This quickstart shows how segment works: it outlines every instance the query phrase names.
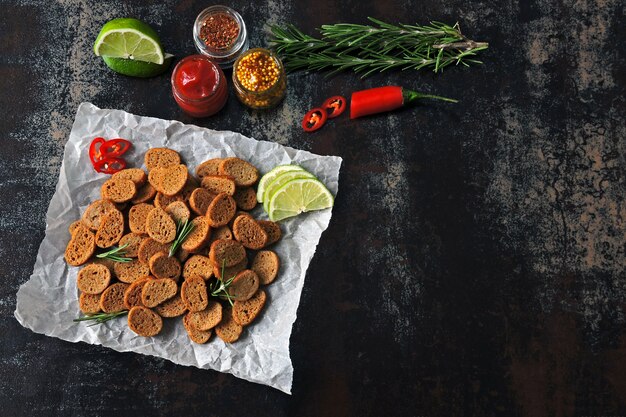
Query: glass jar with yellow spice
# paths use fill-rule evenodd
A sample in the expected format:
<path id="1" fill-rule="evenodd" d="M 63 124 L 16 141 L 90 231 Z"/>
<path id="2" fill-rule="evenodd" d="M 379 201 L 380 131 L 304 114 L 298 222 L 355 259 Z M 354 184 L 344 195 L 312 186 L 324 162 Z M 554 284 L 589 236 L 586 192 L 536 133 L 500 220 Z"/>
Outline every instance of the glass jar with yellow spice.
<path id="1" fill-rule="evenodd" d="M 233 69 L 233 83 L 237 97 L 244 104 L 249 107 L 257 109 L 264 109 L 273 107 L 283 99 L 286 89 L 286 76 L 284 68 L 279 58 L 269 50 L 262 48 L 255 48 L 249 50 L 240 56 L 235 62 Z"/>

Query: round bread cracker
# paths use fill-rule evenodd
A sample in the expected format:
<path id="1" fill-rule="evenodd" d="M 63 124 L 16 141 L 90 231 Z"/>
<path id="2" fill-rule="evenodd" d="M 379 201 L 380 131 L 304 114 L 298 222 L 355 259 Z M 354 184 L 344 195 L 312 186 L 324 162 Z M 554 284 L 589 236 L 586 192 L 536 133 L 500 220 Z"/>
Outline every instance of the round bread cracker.
<path id="1" fill-rule="evenodd" d="M 149 261 L 149 268 L 152 275 L 159 279 L 168 278 L 177 282 L 181 274 L 182 267 L 179 260 L 175 256 L 170 257 L 166 252 L 158 252 L 151 257 Z"/>
<path id="2" fill-rule="evenodd" d="M 115 179 L 111 178 L 104 182 L 101 188 L 101 197 L 116 203 L 123 203 L 132 200 L 136 194 L 137 191 L 137 187 L 133 181 L 126 179 Z"/>
<path id="3" fill-rule="evenodd" d="M 150 271 L 147 265 L 141 262 L 137 259 L 133 259 L 132 261 L 128 262 L 115 262 L 113 267 L 115 276 L 117 277 L 119 281 L 129 284 L 141 278 L 149 275 Z"/>
<path id="4" fill-rule="evenodd" d="M 125 309 L 124 302 L 124 293 L 129 284 L 121 283 L 114 283 L 108 287 L 101 293 L 100 298 L 100 308 L 103 312 L 108 313 L 113 313 L 121 311 Z"/>
<path id="5" fill-rule="evenodd" d="M 175 240 L 177 228 L 173 219 L 163 209 L 156 207 L 148 213 L 146 220 L 146 232 L 151 238 L 161 243 L 169 243 Z"/>
<path id="6" fill-rule="evenodd" d="M 77 278 L 77 288 L 82 292 L 86 294 L 92 294 L 94 295 L 102 293 L 108 286 L 111 280 L 111 274 L 108 268 L 104 265 L 91 263 L 87 265 L 79 271 Z"/>
<path id="7" fill-rule="evenodd" d="M 163 326 L 163 322 L 160 316 L 150 309 L 142 306 L 136 306 L 131 308 L 128 314 L 128 325 L 131 330 L 140 336 L 147 337 L 155 336 L 161 332 Z"/>
<path id="8" fill-rule="evenodd" d="M 156 306 L 174 297 L 177 293 L 178 286 L 174 280 L 167 278 L 163 279 L 150 279 L 143 287 L 141 300 L 144 306 L 151 308 Z"/>
<path id="9" fill-rule="evenodd" d="M 277 276 L 280 268 L 280 260 L 278 256 L 274 251 L 268 250 L 262 250 L 257 253 L 252 261 L 251 268 L 258 276 L 261 284 L 267 285 L 273 282 Z"/>
<path id="10" fill-rule="evenodd" d="M 180 294 L 185 305 L 188 310 L 194 312 L 204 310 L 207 306 L 209 301 L 208 297 L 207 288 L 205 281 L 202 277 L 195 275 L 186 279 L 182 284 Z"/>

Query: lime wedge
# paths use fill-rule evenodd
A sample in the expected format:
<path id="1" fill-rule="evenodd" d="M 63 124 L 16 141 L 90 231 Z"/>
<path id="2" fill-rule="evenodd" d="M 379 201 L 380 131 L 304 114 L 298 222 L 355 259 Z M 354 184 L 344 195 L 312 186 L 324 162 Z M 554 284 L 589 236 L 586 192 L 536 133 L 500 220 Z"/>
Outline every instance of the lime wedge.
<path id="1" fill-rule="evenodd" d="M 280 165 L 275 167 L 267 173 L 263 175 L 259 182 L 257 190 L 257 201 L 261 204 L 264 200 L 264 194 L 267 186 L 275 179 L 284 172 L 293 171 L 304 171 L 304 169 L 297 165 Z"/>
<path id="2" fill-rule="evenodd" d="M 164 58 L 158 35 L 152 28 L 142 21 L 132 18 L 118 18 L 107 22 L 102 28 L 94 44 L 94 51 L 97 56 L 104 56 L 149 62 L 160 65 L 164 63 Z"/>
<path id="3" fill-rule="evenodd" d="M 174 56 L 169 54 L 164 54 L 164 63 L 160 65 L 158 64 L 148 62 L 105 56 L 102 57 L 107 66 L 116 72 L 128 76 L 144 78 L 154 77 L 163 73 L 170 67 Z"/>
<path id="4" fill-rule="evenodd" d="M 263 205 L 266 212 L 269 213 L 269 207 L 270 201 L 276 191 L 282 186 L 288 182 L 295 179 L 308 179 L 306 178 L 317 179 L 314 175 L 304 170 L 298 171 L 290 171 L 282 173 L 266 186 L 263 198 Z"/>
<path id="5" fill-rule="evenodd" d="M 328 208 L 333 206 L 334 202 L 334 197 L 326 187 L 319 181 L 315 179 L 295 179 L 288 182 L 278 189 L 271 199 L 269 206 L 269 218 L 273 221 L 277 221 L 306 212 Z"/>

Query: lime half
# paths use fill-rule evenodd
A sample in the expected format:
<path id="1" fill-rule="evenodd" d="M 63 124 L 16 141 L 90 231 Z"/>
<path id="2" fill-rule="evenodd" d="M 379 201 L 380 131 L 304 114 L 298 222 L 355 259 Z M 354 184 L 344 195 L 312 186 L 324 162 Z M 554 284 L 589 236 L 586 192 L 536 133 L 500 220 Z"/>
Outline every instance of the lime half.
<path id="1" fill-rule="evenodd" d="M 307 171 L 302 170 L 300 171 L 290 171 L 282 173 L 266 186 L 263 198 L 263 205 L 266 212 L 269 213 L 269 207 L 270 201 L 276 191 L 282 186 L 288 182 L 295 179 L 316 179 L 316 177 L 312 174 Z"/>
<path id="2" fill-rule="evenodd" d="M 117 58 L 106 56 L 102 57 L 107 66 L 116 72 L 128 76 L 144 78 L 154 77 L 163 73 L 170 67 L 174 56 L 169 54 L 164 54 L 164 63 L 160 65 L 153 63 L 143 61 L 139 61 L 121 58 Z"/>
<path id="3" fill-rule="evenodd" d="M 313 179 L 296 179 L 288 182 L 276 191 L 269 204 L 269 216 L 272 221 L 277 221 L 306 212 L 325 209 L 333 206 L 334 202 L 334 197 L 326 187 L 320 181 Z"/>
<path id="4" fill-rule="evenodd" d="M 257 190 L 257 201 L 261 204 L 264 200 L 264 194 L 267 186 L 275 179 L 280 175 L 285 172 L 294 171 L 304 171 L 304 169 L 297 165 L 280 165 L 275 167 L 267 173 L 263 175 L 259 182 Z"/>
<path id="5" fill-rule="evenodd" d="M 118 18 L 107 22 L 102 28 L 94 44 L 94 51 L 97 56 L 104 56 L 149 62 L 160 65 L 164 63 L 164 58 L 158 35 L 150 26 L 139 20 L 132 18 Z"/>

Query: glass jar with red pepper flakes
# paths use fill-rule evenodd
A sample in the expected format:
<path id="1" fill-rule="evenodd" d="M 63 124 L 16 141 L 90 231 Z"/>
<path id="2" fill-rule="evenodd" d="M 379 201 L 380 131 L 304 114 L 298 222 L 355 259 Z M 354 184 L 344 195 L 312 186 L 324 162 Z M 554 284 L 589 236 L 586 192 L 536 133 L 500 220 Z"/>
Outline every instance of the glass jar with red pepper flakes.
<path id="1" fill-rule="evenodd" d="M 240 14 L 234 10 L 226 6 L 220 5 L 216 5 L 204 9 L 197 17 L 194 24 L 193 35 L 196 48 L 200 53 L 207 56 L 217 63 L 223 68 L 230 68 L 235 60 L 244 52 L 248 49 L 248 38 L 246 26 Z"/>
<path id="2" fill-rule="evenodd" d="M 279 103 L 284 97 L 286 90 L 286 74 L 282 63 L 278 57 L 268 49 L 260 48 L 253 48 L 241 55 L 234 64 L 232 77 L 236 95 L 241 102 L 249 107 L 257 109 L 264 109 L 273 107 Z"/>

